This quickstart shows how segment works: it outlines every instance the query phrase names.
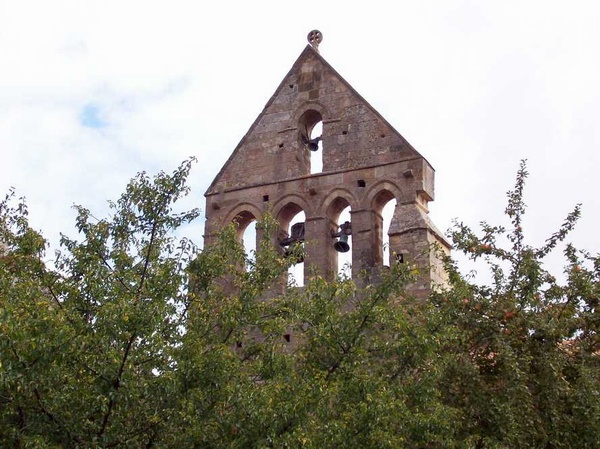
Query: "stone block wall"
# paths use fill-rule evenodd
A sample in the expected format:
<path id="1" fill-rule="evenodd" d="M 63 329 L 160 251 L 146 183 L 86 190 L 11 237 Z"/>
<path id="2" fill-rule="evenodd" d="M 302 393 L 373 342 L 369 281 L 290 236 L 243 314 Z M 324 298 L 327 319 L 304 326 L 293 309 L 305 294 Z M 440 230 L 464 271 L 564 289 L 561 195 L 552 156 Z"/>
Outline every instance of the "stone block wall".
<path id="1" fill-rule="evenodd" d="M 223 226 L 235 221 L 240 224 L 240 234 L 247 225 L 268 212 L 280 222 L 282 230 L 288 231 L 290 220 L 300 211 L 305 212 L 305 276 L 314 273 L 332 279 L 337 274 L 337 255 L 330 232 L 337 230 L 340 211 L 351 206 L 352 242 L 352 275 L 382 266 L 382 209 L 389 200 L 396 199 L 397 203 L 389 233 L 391 250 L 422 266 L 423 278 L 413 286 L 416 292 L 425 292 L 444 277 L 430 270 L 440 264 L 429 250 L 432 243 L 437 241 L 447 252 L 450 247 L 427 217 L 427 205 L 434 197 L 434 170 L 426 160 L 336 72 L 311 46 L 307 46 L 265 107 L 206 192 L 206 214 L 205 245 L 210 245 L 214 236 Z M 315 154 L 309 150 L 312 129 L 319 123 L 323 124 L 319 143 L 322 147 L 322 172 L 310 173 Z"/>

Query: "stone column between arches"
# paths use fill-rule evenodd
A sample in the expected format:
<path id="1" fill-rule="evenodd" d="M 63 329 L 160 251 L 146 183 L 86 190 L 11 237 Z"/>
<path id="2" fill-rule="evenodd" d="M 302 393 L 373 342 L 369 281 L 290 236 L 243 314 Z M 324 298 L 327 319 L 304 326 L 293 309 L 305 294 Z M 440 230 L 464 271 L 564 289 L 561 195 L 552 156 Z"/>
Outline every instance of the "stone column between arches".
<path id="1" fill-rule="evenodd" d="M 305 224 L 305 282 L 312 276 L 317 275 L 329 280 L 333 280 L 337 272 L 337 268 L 335 250 L 333 247 L 334 239 L 329 238 L 332 226 L 329 220 L 323 216 L 317 216 L 315 217 L 307 217 Z"/>
<path id="2" fill-rule="evenodd" d="M 369 270 L 375 267 L 375 252 L 377 248 L 374 246 L 378 239 L 373 225 L 377 222 L 377 214 L 373 210 L 363 209 L 358 210 L 351 210 L 352 238 L 352 276 L 355 281 L 360 281 L 361 273 Z"/>

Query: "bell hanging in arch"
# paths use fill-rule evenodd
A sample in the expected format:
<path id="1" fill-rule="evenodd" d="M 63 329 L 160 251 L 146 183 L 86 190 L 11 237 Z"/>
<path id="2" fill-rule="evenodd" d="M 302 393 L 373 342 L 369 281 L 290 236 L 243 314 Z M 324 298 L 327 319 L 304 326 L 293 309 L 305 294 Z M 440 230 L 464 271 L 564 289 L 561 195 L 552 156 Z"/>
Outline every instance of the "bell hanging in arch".
<path id="1" fill-rule="evenodd" d="M 340 230 L 339 232 L 332 232 L 331 234 L 332 238 L 339 237 L 339 238 L 334 245 L 334 249 L 338 252 L 344 253 L 350 251 L 350 246 L 348 243 L 349 237 L 351 234 L 351 222 L 347 221 L 339 226 Z"/>
<path id="2" fill-rule="evenodd" d="M 337 252 L 344 253 L 348 252 L 350 249 L 350 247 L 348 243 L 348 236 L 346 235 L 341 235 L 336 243 L 334 243 L 334 248 Z"/>
<path id="3" fill-rule="evenodd" d="M 319 147 L 318 148 L 318 143 L 321 139 L 321 137 L 320 136 L 310 140 L 309 141 L 307 145 L 307 146 L 310 151 L 314 152 L 318 151 Z"/>
<path id="4" fill-rule="evenodd" d="M 291 228 L 291 236 L 279 239 L 279 245 L 285 248 L 284 255 L 286 258 L 295 257 L 294 264 L 300 263 L 304 262 L 304 258 L 302 249 L 302 245 L 305 239 L 305 222 L 300 222 L 295 224 Z M 286 231 L 283 235 L 287 235 Z"/>

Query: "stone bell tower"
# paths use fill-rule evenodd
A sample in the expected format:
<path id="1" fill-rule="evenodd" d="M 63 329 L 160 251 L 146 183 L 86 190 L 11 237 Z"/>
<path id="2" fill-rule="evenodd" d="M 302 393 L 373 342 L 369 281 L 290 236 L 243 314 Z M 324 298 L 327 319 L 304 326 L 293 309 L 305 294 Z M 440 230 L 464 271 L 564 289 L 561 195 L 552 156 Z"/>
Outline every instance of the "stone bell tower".
<path id="1" fill-rule="evenodd" d="M 308 36 L 309 42 L 264 108 L 233 152 L 206 192 L 206 215 L 205 245 L 209 245 L 219 229 L 232 222 L 238 223 L 240 239 L 248 225 L 268 212 L 280 222 L 282 232 L 275 243 L 285 248 L 295 244 L 303 244 L 305 251 L 305 279 L 316 273 L 332 280 L 337 274 L 338 251 L 351 251 L 352 276 L 358 278 L 360 272 L 371 273 L 390 263 L 409 263 L 418 265 L 421 274 L 418 282 L 411 287 L 416 294 L 425 295 L 435 283 L 442 283 L 445 279 L 432 244 L 447 252 L 451 247 L 428 217 L 428 203 L 434 199 L 434 171 L 430 164 L 366 101 L 335 71 L 319 53 L 318 48 L 323 35 L 315 29 Z M 394 198 L 396 204 L 388 231 L 391 262 L 384 261 L 382 208 Z M 350 206 L 350 221 L 339 223 L 340 213 Z M 305 222 L 291 225 L 293 217 L 300 212 L 305 212 Z"/>

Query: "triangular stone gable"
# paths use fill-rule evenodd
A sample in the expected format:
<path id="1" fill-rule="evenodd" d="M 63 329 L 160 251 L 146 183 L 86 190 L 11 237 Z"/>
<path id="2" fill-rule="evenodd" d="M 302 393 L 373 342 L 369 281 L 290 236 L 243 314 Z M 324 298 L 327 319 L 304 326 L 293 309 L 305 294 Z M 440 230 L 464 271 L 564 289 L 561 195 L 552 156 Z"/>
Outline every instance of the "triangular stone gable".
<path id="1" fill-rule="evenodd" d="M 299 57 L 206 192 L 206 206 L 205 245 L 209 246 L 224 226 L 235 223 L 240 241 L 247 226 L 267 213 L 276 219 L 280 228 L 272 242 L 284 252 L 291 243 L 304 245 L 305 280 L 315 275 L 335 280 L 339 261 L 336 250 L 337 229 L 341 229 L 340 214 L 349 209 L 353 278 L 360 282 L 365 273 L 373 280 L 378 278 L 386 263 L 408 262 L 422 270 L 422 274 L 410 289 L 424 297 L 434 285 L 445 282 L 441 259 L 432 251 L 433 243 L 448 253 L 449 245 L 428 217 L 428 203 L 434 197 L 434 172 L 430 164 L 321 57 L 314 47 L 308 45 Z M 385 231 L 383 209 L 392 200 L 396 201 L 389 229 Z M 390 258 L 384 261 L 383 243 L 384 232 L 388 233 Z M 304 212 L 304 222 L 292 224 L 300 212 Z M 302 233 L 294 235 L 294 226 L 302 226 Z M 318 123 L 322 124 L 322 136 L 317 135 Z M 315 29 L 308 36 L 316 35 L 321 35 Z M 314 162 L 322 162 L 322 171 L 316 172 L 320 164 Z"/>
<path id="2" fill-rule="evenodd" d="M 391 125 L 338 74 L 312 46 L 308 45 L 301 54 L 264 108 L 207 190 L 206 195 L 253 186 L 274 183 L 310 175 L 310 154 L 301 138 L 302 129 L 301 116 L 308 111 L 316 111 L 322 117 L 323 173 L 358 169 L 422 157 Z"/>

